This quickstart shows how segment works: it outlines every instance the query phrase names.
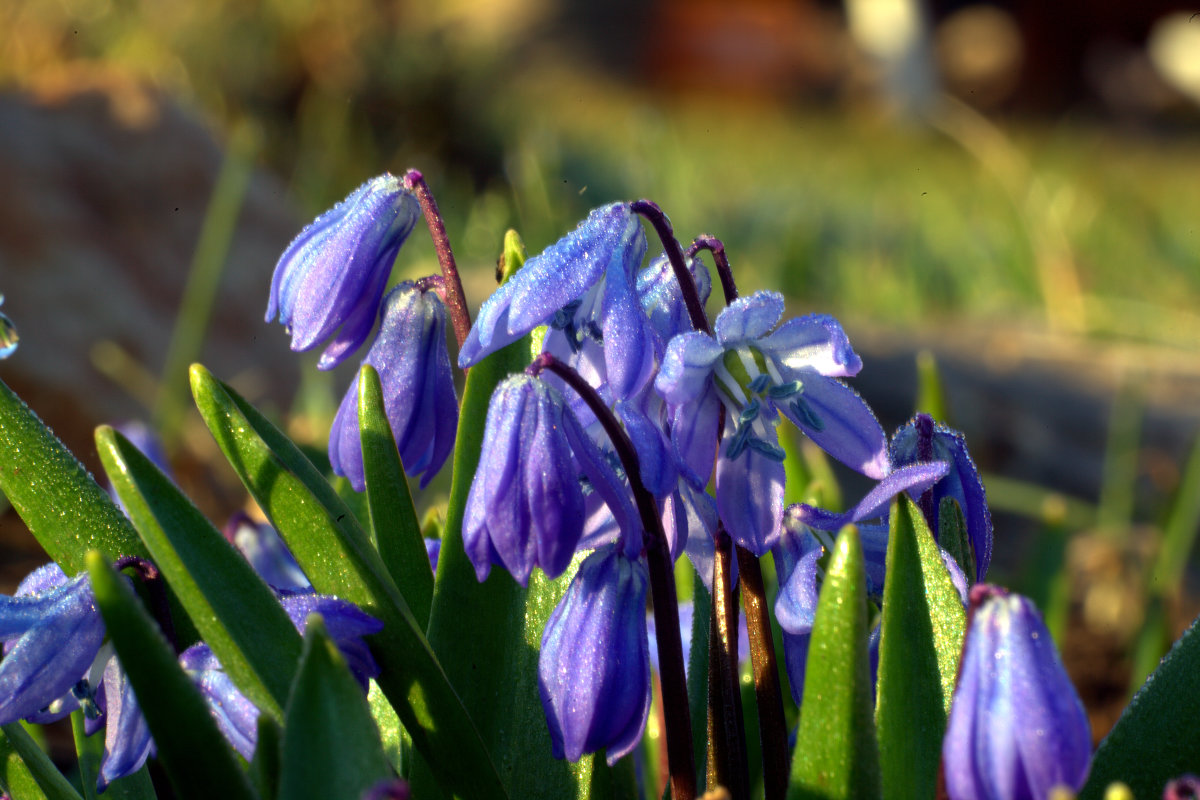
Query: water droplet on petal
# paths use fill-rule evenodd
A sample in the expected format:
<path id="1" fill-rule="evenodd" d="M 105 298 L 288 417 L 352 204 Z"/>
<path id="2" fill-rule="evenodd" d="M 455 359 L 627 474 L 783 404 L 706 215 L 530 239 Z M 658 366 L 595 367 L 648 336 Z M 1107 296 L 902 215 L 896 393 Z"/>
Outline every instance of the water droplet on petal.
<path id="1" fill-rule="evenodd" d="M 4 314 L 0 314 L 0 359 L 7 358 L 15 352 L 18 346 L 19 338 L 15 324 Z"/>

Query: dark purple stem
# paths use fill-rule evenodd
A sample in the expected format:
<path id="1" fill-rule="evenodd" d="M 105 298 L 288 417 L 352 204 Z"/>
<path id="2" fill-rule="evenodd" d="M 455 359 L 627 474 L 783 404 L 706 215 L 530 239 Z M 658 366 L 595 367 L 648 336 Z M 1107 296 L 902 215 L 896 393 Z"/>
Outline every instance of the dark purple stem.
<path id="1" fill-rule="evenodd" d="M 145 587 L 152 606 L 152 611 L 161 631 L 178 655 L 179 650 L 169 606 L 165 584 L 157 567 L 147 559 L 137 556 L 120 556 L 114 563 L 114 567 L 118 572 L 131 568 Z"/>
<path id="2" fill-rule="evenodd" d="M 744 725 L 741 702 L 738 662 L 738 610 L 732 582 L 733 549 L 731 539 L 720 523 L 714 536 L 713 617 L 716 636 L 710 645 L 716 650 L 718 691 L 717 696 L 724 713 L 717 715 L 714 710 L 709 710 L 711 715 L 718 717 L 712 762 L 709 766 L 710 789 L 718 785 L 728 788 L 734 800 L 749 800 L 749 787 Z"/>
<path id="3" fill-rule="evenodd" d="M 541 353 L 527 368 L 527 373 L 534 376 L 546 369 L 558 376 L 582 398 L 598 419 L 609 437 L 628 477 L 643 528 L 649 535 L 649 541 L 644 542 L 652 593 L 666 729 L 667 749 L 672 797 L 676 800 L 692 800 L 696 793 L 694 755 L 691 750 L 691 729 L 675 582 L 668 542 L 654 497 L 643 485 L 636 450 L 624 429 L 595 389 L 573 369 L 547 353 Z"/>
<path id="4" fill-rule="evenodd" d="M 470 313 L 466 303 L 464 290 L 441 214 L 434 198 L 420 171 L 411 168 L 404 177 L 404 185 L 414 193 L 418 200 L 430 231 L 444 281 L 443 297 L 449 313 L 459 347 L 463 346 L 471 327 Z"/>
<path id="5" fill-rule="evenodd" d="M 918 413 L 915 418 L 917 457 L 918 463 L 928 463 L 934 460 L 933 439 L 935 425 L 932 417 L 924 413 Z M 937 511 L 934 506 L 932 486 L 924 491 L 919 499 L 919 507 L 930 529 L 934 534 L 936 539 L 938 531 Z"/>
<path id="6" fill-rule="evenodd" d="M 712 254 L 720 280 L 726 304 L 732 303 L 739 295 L 723 243 L 720 239 L 707 234 L 700 234 L 685 253 L 689 259 L 701 250 L 709 250 Z"/>
<path id="7" fill-rule="evenodd" d="M 712 331 L 710 326 L 694 280 L 687 266 L 682 249 L 674 236 L 673 229 L 669 220 L 659 206 L 651 201 L 643 199 L 631 203 L 631 209 L 651 223 L 663 244 L 665 252 L 676 276 L 693 328 L 711 335 Z"/>

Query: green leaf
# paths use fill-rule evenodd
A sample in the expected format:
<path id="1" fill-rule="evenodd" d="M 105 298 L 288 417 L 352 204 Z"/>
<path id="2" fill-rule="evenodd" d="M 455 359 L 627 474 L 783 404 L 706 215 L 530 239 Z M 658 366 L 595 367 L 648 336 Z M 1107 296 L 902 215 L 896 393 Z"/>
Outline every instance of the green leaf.
<path id="1" fill-rule="evenodd" d="M 411 743 L 403 729 L 400 719 L 379 688 L 377 682 L 371 681 L 367 698 L 371 713 L 379 730 L 385 756 L 397 774 L 403 777 L 407 775 L 411 756 Z"/>
<path id="2" fill-rule="evenodd" d="M 956 499 L 950 496 L 942 498 L 938 512 L 938 527 L 939 535 L 937 543 L 951 555 L 966 577 L 969 583 L 973 583 L 977 572 L 975 554 L 965 519 L 961 507 Z"/>
<path id="3" fill-rule="evenodd" d="M 1200 737 L 1196 736 L 1197 721 L 1200 717 L 1200 618 L 1198 618 L 1178 641 L 1133 699 L 1095 754 L 1087 782 L 1079 794 L 1080 800 L 1096 800 L 1104 796 L 1105 788 L 1114 781 L 1121 781 L 1130 787 L 1136 798 L 1155 798 L 1161 796 L 1164 783 L 1184 773 L 1195 772 L 1200 760 Z"/>
<path id="4" fill-rule="evenodd" d="M 84 569 L 84 557 L 89 550 L 95 549 L 112 558 L 124 555 L 149 556 L 130 523 L 105 492 L 62 443 L 4 383 L 0 381 L 0 488 L 50 557 L 70 576 Z"/>
<path id="5" fill-rule="evenodd" d="M 915 411 L 925 413 L 934 419 L 943 422 L 949 422 L 947 407 L 940 372 L 933 353 L 928 350 L 922 350 L 917 353 L 918 391 Z"/>
<path id="6" fill-rule="evenodd" d="M 178 663 L 172 650 L 137 598 L 128 582 L 111 567 L 103 555 L 94 551 L 87 556 L 87 567 L 95 597 L 117 655 L 132 685 L 155 742 L 159 761 L 166 771 L 179 798 L 202 800 L 218 797 L 234 800 L 251 800 L 255 797 L 230 748 L 221 735 L 203 698 Z"/>
<path id="7" fill-rule="evenodd" d="M 371 525 L 376 547 L 389 573 L 404 597 L 414 617 L 423 628 L 428 623 L 434 580 L 406 477 L 385 410 L 382 389 L 378 373 L 368 364 L 363 364 L 359 374 L 358 416 L 360 423 L 360 437 Z"/>
<path id="8" fill-rule="evenodd" d="M 961 599 L 942 560 L 941 553 L 918 507 L 906 496 L 892 503 L 884 591 L 879 668 L 877 722 L 882 783 L 886 798 L 927 798 L 935 796 L 942 746 L 967 619 Z"/>
<path id="9" fill-rule="evenodd" d="M 710 619 L 712 612 L 712 598 L 694 567 L 685 559 L 693 575 L 693 615 L 691 629 L 691 643 L 687 670 L 688 701 L 692 727 L 692 753 L 701 754 L 697 759 L 697 769 L 698 785 L 704 785 L 706 748 L 708 737 L 707 710 L 709 689 L 708 684 Z"/>
<path id="10" fill-rule="evenodd" d="M 283 730 L 279 722 L 265 714 L 260 714 L 257 721 L 255 750 L 248 769 L 248 775 L 260 797 L 273 799 L 279 797 L 279 785 L 281 777 L 281 755 Z"/>
<path id="11" fill-rule="evenodd" d="M 327 633 L 322 619 L 316 614 L 307 619 L 303 653 L 287 704 L 283 740 L 279 799 L 300 800 L 337 797 L 356 798 L 376 783 L 392 775 L 362 689 L 350 672 L 343 657 Z"/>
<path id="12" fill-rule="evenodd" d="M 1 725 L 0 746 L 0 785 L 16 800 L 81 800 L 80 796 L 18 722 Z"/>
<path id="13" fill-rule="evenodd" d="M 242 556 L 159 468 L 118 432 L 103 425 L 96 430 L 96 444 L 103 465 L 153 559 L 201 635 L 234 683 L 262 711 L 280 720 L 301 646 L 301 638 L 273 592 Z"/>
<path id="14" fill-rule="evenodd" d="M 468 798 L 504 797 L 505 793 L 480 736 L 375 549 L 347 507 L 293 443 L 233 390 L 218 381 L 200 365 L 194 365 L 191 374 L 193 393 L 202 416 L 231 465 L 287 543 L 317 591 L 349 600 L 384 623 L 384 631 L 367 638 L 381 671 L 377 681 L 412 736 L 414 744 L 445 788 Z"/>
<path id="15" fill-rule="evenodd" d="M 862 550 L 857 529 L 848 525 L 837 537 L 820 593 L 808 656 L 800 721 L 793 756 L 788 798 L 856 798 L 862 800 L 881 797 L 878 753 L 872 711 L 872 690 L 867 651 L 867 619 L 866 582 Z"/>

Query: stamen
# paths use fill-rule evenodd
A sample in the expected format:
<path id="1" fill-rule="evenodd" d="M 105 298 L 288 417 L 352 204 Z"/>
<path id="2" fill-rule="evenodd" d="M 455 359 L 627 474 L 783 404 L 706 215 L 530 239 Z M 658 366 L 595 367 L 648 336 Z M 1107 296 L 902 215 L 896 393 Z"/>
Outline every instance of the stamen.
<path id="1" fill-rule="evenodd" d="M 765 394 L 772 399 L 784 399 L 803 392 L 803 383 L 798 380 L 794 380 L 787 383 L 774 385 L 769 388 Z"/>
<path id="2" fill-rule="evenodd" d="M 778 446 L 758 438 L 750 437 L 746 444 L 748 448 L 760 453 L 765 457 L 781 463 L 785 460 L 786 456 L 784 451 Z"/>
<path id="3" fill-rule="evenodd" d="M 97 703 L 95 702 L 94 693 L 89 682 L 85 679 L 81 679 L 71 688 L 70 693 L 79 703 L 81 709 L 87 718 L 94 720 L 99 718 L 101 713 Z"/>
<path id="4" fill-rule="evenodd" d="M 742 411 L 738 417 L 738 424 L 739 428 L 752 422 L 758 417 L 761 410 L 761 406 L 757 398 L 753 398 L 750 402 Z"/>
<path id="5" fill-rule="evenodd" d="M 820 431 L 824 429 L 824 423 L 812 410 L 807 403 L 802 397 L 798 397 L 789 405 L 792 412 L 802 423 L 815 430 Z"/>

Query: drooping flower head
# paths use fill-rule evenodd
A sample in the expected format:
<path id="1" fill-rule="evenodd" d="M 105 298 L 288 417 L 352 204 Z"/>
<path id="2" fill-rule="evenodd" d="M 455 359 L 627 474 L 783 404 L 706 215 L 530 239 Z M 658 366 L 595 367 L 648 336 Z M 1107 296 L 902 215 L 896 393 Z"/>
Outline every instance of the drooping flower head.
<path id="1" fill-rule="evenodd" d="M 930 522 L 936 538 L 940 534 L 938 513 L 943 499 L 949 497 L 955 500 L 962 511 L 975 560 L 975 574 L 969 576 L 971 583 L 982 582 L 989 567 L 993 544 L 993 527 L 982 480 L 967 450 L 965 438 L 962 434 L 932 420 L 928 415 L 918 414 L 895 433 L 888 449 L 894 466 L 900 467 L 921 461 L 938 460 L 951 464 L 948 474 L 931 487 L 934 517 Z"/>
<path id="2" fill-rule="evenodd" d="M 364 361 L 378 371 L 383 391 L 385 411 L 406 470 L 411 475 L 422 475 L 421 486 L 425 486 L 440 469 L 453 449 L 458 419 L 458 407 L 446 342 L 446 309 L 431 285 L 406 281 L 393 288 L 384 300 L 380 330 Z M 357 491 L 365 489 L 358 411 L 358 379 L 356 375 L 341 403 L 330 433 L 329 456 L 335 473 L 346 477 Z"/>
<path id="3" fill-rule="evenodd" d="M 862 398 L 835 378 L 857 374 L 861 364 L 837 322 L 829 316 L 811 315 L 779 323 L 785 306 L 781 294 L 761 292 L 735 301 L 721 312 L 715 323 L 713 337 L 701 332 L 687 332 L 671 340 L 654 386 L 674 409 L 672 435 L 686 465 L 694 462 L 693 451 L 710 447 L 716 436 L 718 403 L 726 408 L 725 428 L 717 460 L 717 500 L 720 516 L 736 542 L 761 557 L 778 538 L 783 508 L 783 454 L 775 431 L 781 414 L 789 419 L 832 456 L 870 477 L 883 478 L 889 470 L 884 433 Z"/>
<path id="4" fill-rule="evenodd" d="M 648 575 L 643 561 L 628 559 L 620 547 L 605 547 L 585 558 L 562 600 L 550 616 L 543 635 L 539 665 L 539 689 L 550 732 L 554 756 L 576 762 L 582 755 L 605 749 L 610 766 L 633 749 L 641 738 L 650 709 L 650 667 L 645 609 Z"/>
<path id="5" fill-rule="evenodd" d="M 363 344 L 373 326 L 395 257 L 414 225 L 420 211 L 418 201 L 399 179 L 387 173 L 367 181 L 340 203 L 309 224 L 286 249 L 275 268 L 265 321 L 279 320 L 292 335 L 291 349 L 298 352 L 306 351 L 333 337 L 317 365 L 322 369 L 332 369 Z"/>
<path id="6" fill-rule="evenodd" d="M 947 791 L 952 800 L 1043 800 L 1056 785 L 1077 792 L 1086 778 L 1091 756 L 1091 733 L 1088 718 L 1038 611 L 1028 599 L 982 583 L 971 589 L 971 604 L 975 609 L 968 631 L 942 752 Z"/>

